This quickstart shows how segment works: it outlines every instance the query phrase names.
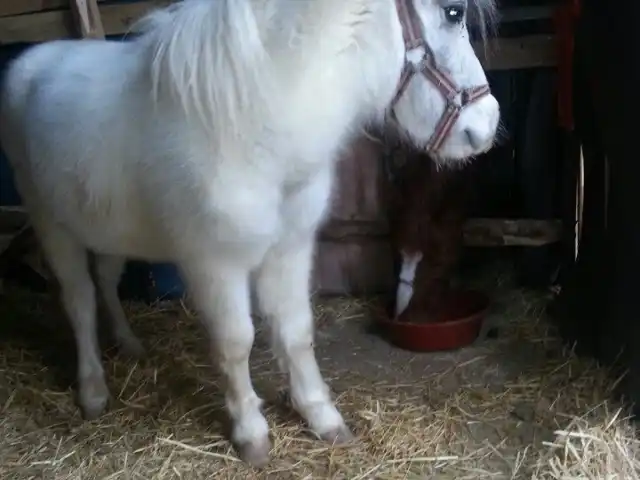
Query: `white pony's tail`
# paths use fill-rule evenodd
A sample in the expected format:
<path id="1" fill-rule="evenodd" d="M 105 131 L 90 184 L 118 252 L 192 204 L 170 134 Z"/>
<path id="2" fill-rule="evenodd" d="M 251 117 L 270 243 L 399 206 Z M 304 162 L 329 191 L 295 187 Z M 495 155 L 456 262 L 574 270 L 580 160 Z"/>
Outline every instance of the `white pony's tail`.
<path id="1" fill-rule="evenodd" d="M 156 102 L 168 93 L 176 98 L 189 118 L 196 116 L 216 137 L 241 136 L 247 134 L 259 122 L 263 123 L 271 112 L 271 64 L 261 36 L 260 27 L 252 6 L 252 0 L 184 0 L 165 9 L 154 12 L 143 19 L 140 24 L 147 33 L 142 37 L 148 39 L 152 54 L 151 78 L 154 97 Z"/>

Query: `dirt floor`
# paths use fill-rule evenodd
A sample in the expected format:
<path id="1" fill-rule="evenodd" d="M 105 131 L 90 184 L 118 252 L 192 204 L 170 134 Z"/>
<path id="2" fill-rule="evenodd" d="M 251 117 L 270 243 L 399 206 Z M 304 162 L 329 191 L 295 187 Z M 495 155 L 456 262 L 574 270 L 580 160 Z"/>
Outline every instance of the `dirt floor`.
<path id="1" fill-rule="evenodd" d="M 109 410 L 99 421 L 83 422 L 73 400 L 74 344 L 57 304 L 45 296 L 10 289 L 0 301 L 0 479 L 209 479 L 213 478 L 334 479 L 511 479 L 640 479 L 640 445 L 620 406 L 609 400 L 616 379 L 589 361 L 578 359 L 561 346 L 542 314 L 550 294 L 514 290 L 508 276 L 491 270 L 478 282 L 494 296 L 494 307 L 476 344 L 460 351 L 440 354 L 416 354 L 396 349 L 370 331 L 371 312 L 380 307 L 371 299 L 332 299 L 317 302 L 317 353 L 323 372 L 334 391 L 340 408 L 359 439 L 352 445 L 337 449 L 314 439 L 286 405 L 286 379 L 277 370 L 268 348 L 266 335 L 260 324 L 253 361 L 253 377 L 257 391 L 266 401 L 266 410 L 274 439 L 271 464 L 261 473 L 239 462 L 225 436 L 226 422 L 216 376 L 209 365 L 206 337 L 195 317 L 179 302 L 160 308 L 129 304 L 132 325 L 150 351 L 148 357 L 138 363 L 109 352 L 104 357 L 114 401 Z"/>

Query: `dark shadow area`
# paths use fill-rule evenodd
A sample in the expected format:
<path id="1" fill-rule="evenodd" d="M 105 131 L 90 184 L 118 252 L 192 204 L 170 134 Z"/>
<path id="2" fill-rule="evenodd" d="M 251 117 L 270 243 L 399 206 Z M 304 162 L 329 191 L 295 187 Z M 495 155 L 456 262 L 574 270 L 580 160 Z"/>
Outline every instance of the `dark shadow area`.
<path id="1" fill-rule="evenodd" d="M 34 303 L 34 293 L 21 294 L 17 291 L 11 290 L 4 295 L 0 295 L 0 309 L 1 313 L 0 328 L 0 348 L 8 350 L 19 350 L 37 359 L 52 377 L 54 385 L 62 390 L 66 390 L 75 383 L 76 369 L 76 352 L 75 343 L 72 331 L 58 303 L 48 294 L 38 294 L 38 301 Z"/>

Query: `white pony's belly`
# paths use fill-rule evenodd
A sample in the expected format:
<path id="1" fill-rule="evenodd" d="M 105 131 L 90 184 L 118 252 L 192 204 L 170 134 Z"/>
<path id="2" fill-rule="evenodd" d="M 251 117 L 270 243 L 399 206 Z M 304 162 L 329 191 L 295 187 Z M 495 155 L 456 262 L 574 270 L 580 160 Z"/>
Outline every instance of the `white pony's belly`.
<path id="1" fill-rule="evenodd" d="M 67 230 L 86 248 L 97 253 L 107 254 L 149 260 L 169 260 L 170 254 L 165 239 L 154 216 L 145 211 L 143 202 L 125 182 L 118 184 L 109 180 L 106 176 L 95 175 L 92 182 L 54 175 L 38 175 L 34 183 L 26 182 L 21 190 L 26 198 L 30 212 L 36 222 L 46 225 L 53 223 Z"/>
<path id="2" fill-rule="evenodd" d="M 209 253 L 215 256 L 240 258 L 249 265 L 256 265 L 263 257 L 267 249 L 278 240 L 281 229 L 281 219 L 278 210 L 266 200 L 267 195 L 242 195 L 242 187 L 237 185 L 223 195 L 204 196 L 199 200 L 189 192 L 182 191 L 180 195 L 169 195 L 165 198 L 159 197 L 151 206 L 136 194 L 129 194 L 120 199 L 111 193 L 93 201 L 67 205 L 59 220 L 89 249 L 98 253 L 123 256 L 142 260 L 168 262 L 200 252 Z M 170 209 L 167 202 L 174 204 L 174 209 Z"/>
<path id="3" fill-rule="evenodd" d="M 152 261 L 171 261 L 173 256 L 167 241 L 167 235 L 162 232 L 150 217 L 143 217 L 120 210 L 119 215 L 102 216 L 98 219 L 94 216 L 85 212 L 75 212 L 63 219 L 63 223 L 79 241 L 89 249 L 97 253 L 122 256 L 128 258 Z"/>

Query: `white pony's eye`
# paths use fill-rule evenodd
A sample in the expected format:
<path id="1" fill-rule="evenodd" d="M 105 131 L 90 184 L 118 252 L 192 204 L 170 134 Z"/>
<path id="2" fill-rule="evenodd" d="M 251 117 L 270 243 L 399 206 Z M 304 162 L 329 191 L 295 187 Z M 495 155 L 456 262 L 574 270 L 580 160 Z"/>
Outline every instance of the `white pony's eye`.
<path id="1" fill-rule="evenodd" d="M 447 21 L 453 24 L 458 24 L 462 22 L 464 18 L 465 10 L 463 6 L 459 5 L 453 5 L 444 7 L 444 11 L 445 17 Z"/>

